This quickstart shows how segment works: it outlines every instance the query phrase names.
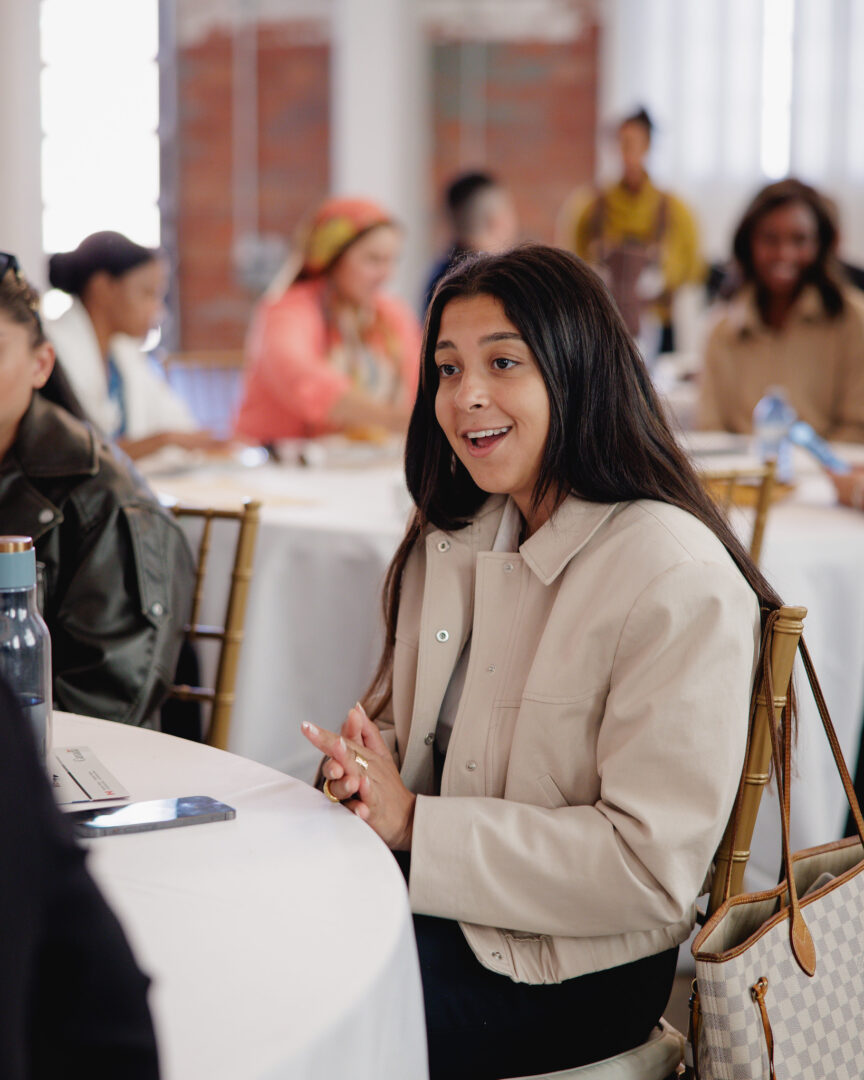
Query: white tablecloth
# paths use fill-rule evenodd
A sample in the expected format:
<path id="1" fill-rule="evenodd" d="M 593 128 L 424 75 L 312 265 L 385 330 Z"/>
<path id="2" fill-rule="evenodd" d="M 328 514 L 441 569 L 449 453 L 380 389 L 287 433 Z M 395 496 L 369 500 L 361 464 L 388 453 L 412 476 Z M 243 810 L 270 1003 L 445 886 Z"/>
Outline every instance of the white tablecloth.
<path id="1" fill-rule="evenodd" d="M 249 471 L 211 471 L 188 477 L 153 480 L 159 491 L 201 501 L 236 501 L 244 493 L 265 499 L 231 737 L 231 749 L 307 779 L 312 776 L 318 758 L 298 732 L 303 717 L 327 727 L 337 726 L 370 679 L 381 644 L 380 588 L 386 567 L 404 529 L 407 496 L 400 486 L 400 468 L 395 465 L 364 469 L 313 469 L 268 467 Z M 806 635 L 850 768 L 854 768 L 864 708 L 864 513 L 835 506 L 831 484 L 803 454 L 797 459 L 801 480 L 795 495 L 771 509 L 763 550 L 762 568 L 787 603 L 807 605 Z M 805 699 L 797 758 L 800 777 L 798 802 L 793 805 L 793 845 L 803 847 L 839 836 L 846 815 L 843 797 L 826 744 L 815 724 L 815 709 Z M 775 877 L 775 807 L 766 804 L 754 845 L 753 880 L 769 884 Z M 741 520 L 742 536 L 748 537 L 750 525 L 746 513 Z M 860 448 L 843 448 L 852 458 L 863 453 Z M 705 463 L 724 464 L 724 458 L 711 457 Z"/>
<path id="2" fill-rule="evenodd" d="M 146 730 L 56 713 L 54 744 L 89 746 L 136 800 L 198 794 L 211 795 L 237 808 L 236 820 L 139 834 L 108 837 L 90 842 L 89 866 L 123 924 L 141 967 L 152 977 L 151 1001 L 165 1080 L 327 1080 L 346 1074 L 355 1080 L 427 1078 L 422 992 L 407 896 L 401 874 L 391 854 L 364 823 L 305 784 L 256 763 L 226 753 Z"/>
<path id="3" fill-rule="evenodd" d="M 192 476 L 153 479 L 158 492 L 183 500 L 236 506 L 244 493 L 264 501 L 248 603 L 245 638 L 240 661 L 229 749 L 311 782 L 320 756 L 300 733 L 299 725 L 304 718 L 329 729 L 339 728 L 348 710 L 368 686 L 382 643 L 381 588 L 387 566 L 404 531 L 409 504 L 399 463 L 364 469 L 311 469 L 269 466 L 251 470 L 204 470 Z M 213 578 L 227 580 L 227 553 L 215 542 L 214 558 L 223 560 Z M 207 594 L 214 615 L 224 616 L 223 598 L 215 588 Z"/>

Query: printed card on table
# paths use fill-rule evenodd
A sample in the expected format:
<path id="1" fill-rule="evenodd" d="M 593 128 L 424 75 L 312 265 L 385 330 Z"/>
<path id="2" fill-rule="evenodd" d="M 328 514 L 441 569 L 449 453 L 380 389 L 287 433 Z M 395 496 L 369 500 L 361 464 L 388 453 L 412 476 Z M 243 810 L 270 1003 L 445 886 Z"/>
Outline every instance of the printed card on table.
<path id="1" fill-rule="evenodd" d="M 59 804 L 104 800 L 125 799 L 129 797 L 129 793 L 106 768 L 89 747 L 55 747 L 53 752 L 57 768 L 52 779 L 56 799 Z"/>

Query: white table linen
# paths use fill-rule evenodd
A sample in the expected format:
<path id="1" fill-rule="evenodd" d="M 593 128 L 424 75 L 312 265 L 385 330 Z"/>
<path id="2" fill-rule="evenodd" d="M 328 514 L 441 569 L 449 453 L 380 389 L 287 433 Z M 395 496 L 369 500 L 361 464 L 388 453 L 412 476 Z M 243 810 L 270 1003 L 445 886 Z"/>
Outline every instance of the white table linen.
<path id="1" fill-rule="evenodd" d="M 387 565 L 404 530 L 407 495 L 400 486 L 400 469 L 396 464 L 362 469 L 266 468 L 244 472 L 236 470 L 153 480 L 160 492 L 204 502 L 237 501 L 244 492 L 264 500 L 230 743 L 231 749 L 309 780 L 318 760 L 298 731 L 302 718 L 333 729 L 368 683 L 381 646 L 380 588 Z M 802 451 L 795 451 L 800 483 L 794 495 L 771 508 L 763 547 L 762 568 L 786 602 L 808 607 L 805 632 L 849 766 L 854 769 L 864 709 L 864 513 L 836 506 L 830 482 Z M 810 699 L 804 694 L 797 758 L 798 780 L 792 814 L 793 845 L 800 848 L 839 836 L 845 819 L 844 797 Z M 779 831 L 774 805 L 765 804 L 755 839 L 749 880 L 761 886 L 775 882 Z M 738 511 L 733 518 L 748 541 L 752 515 Z M 731 459 L 713 454 L 700 460 L 707 466 L 724 467 Z M 704 449 L 712 435 L 691 435 L 696 450 Z M 843 447 L 847 458 L 862 460 L 863 447 Z"/>
<path id="2" fill-rule="evenodd" d="M 298 730 L 303 719 L 337 731 L 349 710 L 368 685 L 380 652 L 382 639 L 381 592 L 385 572 L 405 528 L 410 502 L 398 462 L 365 469 L 312 469 L 270 466 L 252 470 L 211 469 L 188 475 L 152 480 L 160 495 L 211 505 L 237 505 L 244 494 L 264 501 L 248 601 L 245 635 L 239 664 L 229 750 L 312 781 L 320 756 Z M 214 538 L 212 583 L 205 594 L 205 617 L 224 618 L 224 587 L 229 575 L 229 552 Z"/>
<path id="3" fill-rule="evenodd" d="M 328 1080 L 344 1074 L 358 1080 L 427 1078 L 422 992 L 406 889 L 395 859 L 366 824 L 303 783 L 264 766 L 227 753 L 146 730 L 56 712 L 54 745 L 88 745 L 136 800 L 206 793 L 236 808 L 236 820 L 89 841 L 89 867 L 124 926 L 140 966 L 154 979 L 150 995 L 164 1080 Z"/>

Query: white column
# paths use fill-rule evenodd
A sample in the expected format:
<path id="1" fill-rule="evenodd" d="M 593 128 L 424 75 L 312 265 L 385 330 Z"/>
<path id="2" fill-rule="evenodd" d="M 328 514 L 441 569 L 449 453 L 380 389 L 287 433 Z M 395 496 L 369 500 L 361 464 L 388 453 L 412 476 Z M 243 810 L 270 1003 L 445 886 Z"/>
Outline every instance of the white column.
<path id="1" fill-rule="evenodd" d="M 3 149 L 3 165 L 0 169 L 0 249 L 16 254 L 27 277 L 40 289 L 45 283 L 45 262 L 42 244 L 40 77 L 39 0 L 0 0 L 0 145 Z"/>
<path id="2" fill-rule="evenodd" d="M 428 72 L 427 51 L 421 25 L 419 0 L 333 0 L 331 90 L 331 185 L 334 193 L 372 197 L 393 212 L 405 228 L 405 250 L 399 273 L 392 287 L 416 308 L 427 268 L 428 250 L 426 235 L 428 168 Z"/>

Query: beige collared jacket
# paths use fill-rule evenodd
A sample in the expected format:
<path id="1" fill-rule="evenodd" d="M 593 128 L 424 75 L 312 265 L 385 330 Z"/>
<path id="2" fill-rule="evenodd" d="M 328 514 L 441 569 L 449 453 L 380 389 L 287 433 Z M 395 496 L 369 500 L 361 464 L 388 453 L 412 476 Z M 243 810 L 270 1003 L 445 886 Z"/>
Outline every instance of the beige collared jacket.
<path id="1" fill-rule="evenodd" d="M 657 953 L 686 940 L 693 924 L 694 906 L 731 809 L 745 750 L 749 698 L 760 627 L 757 599 L 714 534 L 689 514 L 657 501 L 597 505 L 572 497 L 515 554 L 490 551 L 506 499 L 493 495 L 462 532 L 427 531 L 405 565 L 397 630 L 392 711 L 378 722 L 393 747 L 405 784 L 417 793 L 409 894 L 413 911 L 458 920 L 480 963 L 519 982 L 552 983 Z M 440 796 L 433 795 L 433 741 L 442 698 L 470 631 L 470 659 L 444 767 Z"/>

